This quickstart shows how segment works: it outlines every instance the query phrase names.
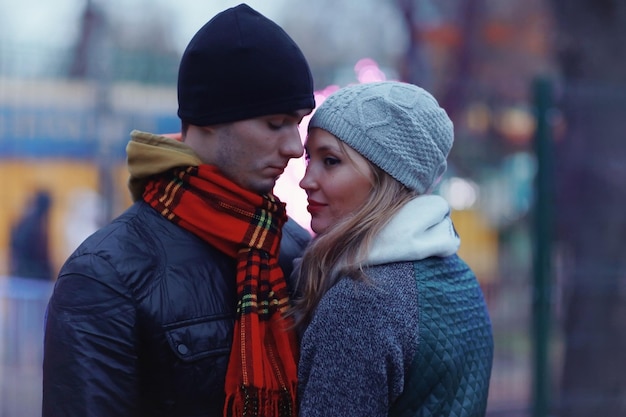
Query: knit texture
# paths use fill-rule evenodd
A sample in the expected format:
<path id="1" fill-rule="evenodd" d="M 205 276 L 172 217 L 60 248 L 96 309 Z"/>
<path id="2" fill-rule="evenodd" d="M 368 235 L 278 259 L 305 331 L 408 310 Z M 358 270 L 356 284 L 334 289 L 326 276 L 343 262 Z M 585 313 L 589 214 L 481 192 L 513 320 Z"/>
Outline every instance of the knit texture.
<path id="1" fill-rule="evenodd" d="M 321 128 L 332 134 L 406 186 L 420 193 L 425 193 L 431 190 L 447 169 L 447 157 L 453 144 L 454 135 L 452 122 L 445 111 L 430 93 L 415 85 L 393 81 L 386 81 L 353 85 L 340 89 L 326 99 L 315 112 L 309 124 L 309 128 Z"/>
<path id="2" fill-rule="evenodd" d="M 485 412 L 493 354 L 493 343 L 490 320 L 480 286 L 473 272 L 455 253 L 460 241 L 449 218 L 449 206 L 440 196 L 430 195 L 417 197 L 395 214 L 375 238 L 364 271 L 369 280 L 363 281 L 343 278 L 324 295 L 302 337 L 299 370 L 300 417 L 323 416 L 395 416 L 482 417 Z"/>
<path id="3" fill-rule="evenodd" d="M 314 108 L 313 81 L 309 66 L 299 47 L 281 27 L 244 3 L 221 12 L 203 26 L 193 37 L 182 56 L 178 77 L 178 115 L 182 121 L 201 126 L 224 123 L 273 114 L 290 113 L 297 110 Z"/>
<path id="4" fill-rule="evenodd" d="M 303 336 L 299 369 L 300 416 L 377 417 L 392 415 L 406 416 L 481 417 L 485 415 L 493 353 L 491 325 L 480 288 L 473 273 L 456 254 L 445 258 L 432 257 L 419 261 L 379 265 L 365 270 L 372 282 L 359 282 L 349 279 L 340 280 L 323 298 L 312 321 Z"/>

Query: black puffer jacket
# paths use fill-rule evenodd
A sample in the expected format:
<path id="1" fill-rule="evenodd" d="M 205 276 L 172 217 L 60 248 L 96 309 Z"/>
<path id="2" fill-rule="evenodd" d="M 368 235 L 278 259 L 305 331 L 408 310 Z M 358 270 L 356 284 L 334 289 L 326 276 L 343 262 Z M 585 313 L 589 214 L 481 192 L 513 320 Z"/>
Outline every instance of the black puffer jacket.
<path id="1" fill-rule="evenodd" d="M 48 307 L 44 350 L 43 417 L 86 416 L 221 416 L 224 399 L 224 380 L 232 340 L 236 295 L 234 261 L 185 230 L 169 222 L 145 203 L 137 202 L 117 219 L 86 240 L 68 260 L 61 271 Z M 309 234 L 291 219 L 284 228 L 281 249 L 281 264 L 289 277 L 292 258 L 300 255 L 309 238 Z"/>

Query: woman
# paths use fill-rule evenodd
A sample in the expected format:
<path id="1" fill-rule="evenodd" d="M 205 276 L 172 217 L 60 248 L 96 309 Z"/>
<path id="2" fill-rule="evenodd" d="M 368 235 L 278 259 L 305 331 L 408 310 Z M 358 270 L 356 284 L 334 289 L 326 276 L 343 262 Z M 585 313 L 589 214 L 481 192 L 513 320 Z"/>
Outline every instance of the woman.
<path id="1" fill-rule="evenodd" d="M 414 85 L 397 82 L 380 82 L 349 86 L 334 93 L 317 109 L 310 122 L 306 146 L 308 166 L 300 185 L 307 193 L 312 230 L 318 235 L 303 256 L 299 269 L 299 294 L 293 312 L 302 335 L 299 374 L 300 416 L 484 416 L 493 355 L 491 324 L 481 290 L 473 272 L 456 254 L 460 241 L 449 218 L 450 209 L 444 198 L 429 194 L 447 168 L 446 159 L 453 142 L 453 126 L 446 113 L 429 93 Z"/>

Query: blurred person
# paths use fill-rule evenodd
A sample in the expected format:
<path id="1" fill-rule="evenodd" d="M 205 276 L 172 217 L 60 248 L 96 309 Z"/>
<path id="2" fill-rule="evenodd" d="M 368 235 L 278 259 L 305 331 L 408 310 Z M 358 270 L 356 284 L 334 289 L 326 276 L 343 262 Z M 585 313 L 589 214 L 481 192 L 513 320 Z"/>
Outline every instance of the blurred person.
<path id="1" fill-rule="evenodd" d="M 23 215 L 16 223 L 11 230 L 10 237 L 9 270 L 10 276 L 48 280 L 53 280 L 53 270 L 49 247 L 49 222 L 52 199 L 50 193 L 44 189 L 36 192 L 27 207 Z"/>
<path id="2" fill-rule="evenodd" d="M 338 90 L 319 106 L 311 118 L 305 147 L 308 164 L 300 185 L 307 193 L 312 230 L 317 234 L 305 252 L 297 272 L 301 281 L 293 313 L 302 336 L 298 373 L 300 416 L 481 416 L 485 414 L 493 356 L 492 328 L 483 295 L 474 273 L 456 253 L 461 242 L 450 219 L 450 207 L 443 198 L 431 193 L 447 167 L 447 157 L 453 143 L 453 123 L 430 93 L 412 84 L 390 81 L 355 85 Z"/>
<path id="3" fill-rule="evenodd" d="M 310 241 L 310 234 L 286 216 L 285 206 L 271 192 L 290 159 L 304 154 L 298 125 L 314 106 L 312 74 L 302 51 L 282 28 L 243 3 L 218 13 L 193 36 L 181 59 L 178 80 L 178 114 L 182 125 L 180 139 L 133 130 L 128 147 L 129 187 L 135 203 L 124 213 L 86 239 L 68 259 L 61 270 L 48 307 L 44 349 L 43 378 L 43 417 L 81 416 L 295 416 L 297 338 L 288 317 L 283 315 L 290 300 L 285 276 L 291 272 L 291 262 Z"/>

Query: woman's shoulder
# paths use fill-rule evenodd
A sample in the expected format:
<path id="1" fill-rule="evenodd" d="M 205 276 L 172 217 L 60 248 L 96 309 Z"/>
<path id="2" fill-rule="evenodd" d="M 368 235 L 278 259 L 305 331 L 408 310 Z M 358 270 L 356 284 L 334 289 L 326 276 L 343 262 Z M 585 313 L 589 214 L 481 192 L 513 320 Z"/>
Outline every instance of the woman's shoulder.
<path id="1" fill-rule="evenodd" d="M 341 279 L 325 294 L 317 308 L 316 316 L 325 315 L 339 317 L 354 316 L 360 323 L 365 320 L 376 321 L 384 321 L 398 314 L 407 314 L 409 309 L 417 309 L 417 289 L 412 262 L 398 262 L 370 267 L 364 270 L 366 279 L 354 279 L 347 277 Z"/>
<path id="2" fill-rule="evenodd" d="M 465 261 L 456 254 L 444 257 L 431 257 L 413 262 L 413 266 L 415 274 L 418 279 L 423 278 L 454 276 L 466 276 L 470 278 L 475 277 L 474 273 Z"/>
<path id="3" fill-rule="evenodd" d="M 413 262 L 394 262 L 367 267 L 364 270 L 364 279 L 355 279 L 348 277 L 344 277 L 337 282 L 328 292 L 325 296 L 345 299 L 353 299 L 357 301 L 362 301 L 372 298 L 380 299 L 404 289 L 408 286 L 414 286 L 414 269 Z"/>

